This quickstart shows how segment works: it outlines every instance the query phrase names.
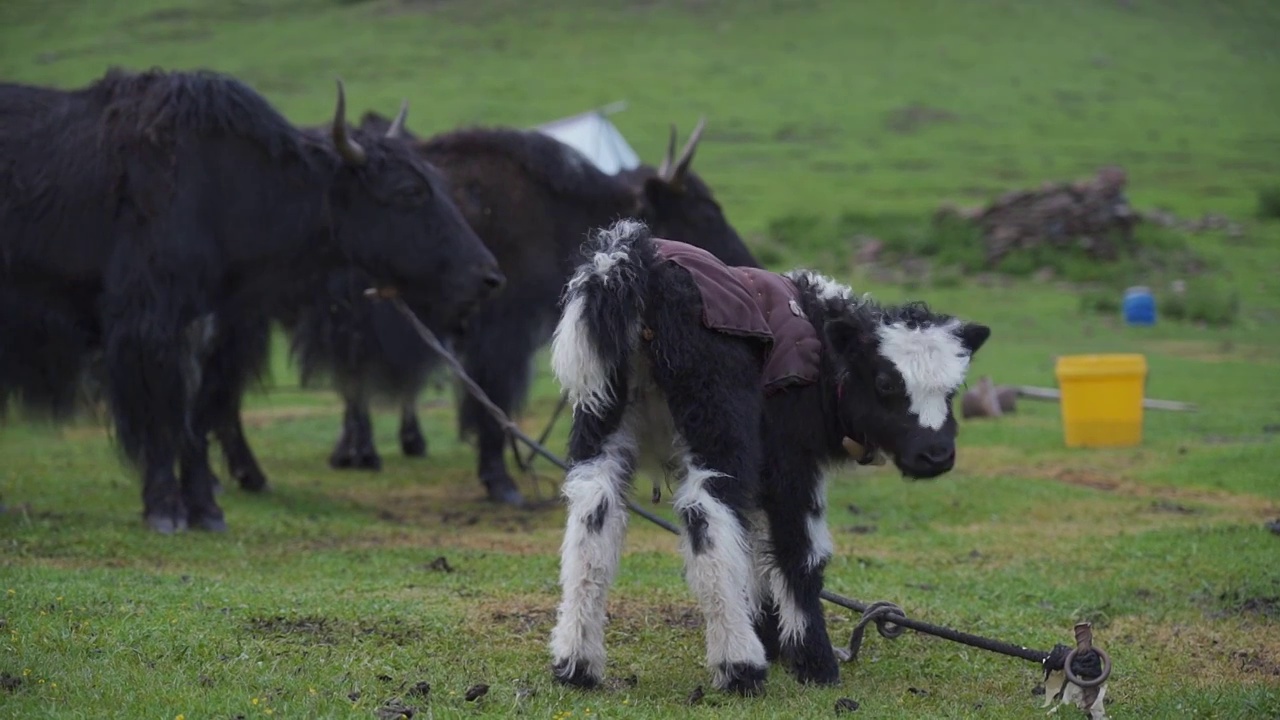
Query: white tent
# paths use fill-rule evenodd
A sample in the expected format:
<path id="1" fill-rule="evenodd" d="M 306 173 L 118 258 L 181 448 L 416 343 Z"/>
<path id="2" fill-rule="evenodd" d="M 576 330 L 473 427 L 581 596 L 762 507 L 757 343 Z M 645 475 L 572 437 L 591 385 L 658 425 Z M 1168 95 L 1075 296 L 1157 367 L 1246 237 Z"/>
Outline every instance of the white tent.
<path id="1" fill-rule="evenodd" d="M 580 151 L 602 171 L 608 174 L 615 174 L 621 171 L 634 169 L 640 165 L 640 159 L 616 127 L 607 119 L 607 115 L 625 108 L 625 103 L 615 103 L 608 106 L 536 126 L 535 130 L 552 137 Z"/>

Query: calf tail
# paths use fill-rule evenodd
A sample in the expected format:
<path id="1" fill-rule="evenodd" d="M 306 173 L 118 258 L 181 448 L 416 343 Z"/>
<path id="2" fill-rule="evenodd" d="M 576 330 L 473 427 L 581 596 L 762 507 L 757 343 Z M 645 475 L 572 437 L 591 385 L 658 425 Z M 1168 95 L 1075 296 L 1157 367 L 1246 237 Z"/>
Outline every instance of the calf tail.
<path id="1" fill-rule="evenodd" d="M 592 233 L 584 252 L 586 259 L 565 286 L 562 314 L 553 335 L 551 361 L 553 371 L 575 408 L 596 417 L 603 417 L 625 389 L 620 380 L 639 339 L 649 268 L 655 257 L 655 248 L 647 226 L 635 220 L 625 219 Z"/>

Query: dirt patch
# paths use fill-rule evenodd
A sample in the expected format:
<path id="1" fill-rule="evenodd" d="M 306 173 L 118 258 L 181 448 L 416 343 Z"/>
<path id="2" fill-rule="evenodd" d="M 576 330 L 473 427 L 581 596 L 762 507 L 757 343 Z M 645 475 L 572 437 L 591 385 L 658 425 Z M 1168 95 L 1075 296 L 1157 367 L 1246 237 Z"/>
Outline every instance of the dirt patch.
<path id="1" fill-rule="evenodd" d="M 1136 654 L 1158 659 L 1170 681 L 1175 677 L 1194 685 L 1220 687 L 1227 684 L 1273 683 L 1280 666 L 1280 625 L 1239 620 L 1233 621 L 1217 621 L 1209 625 L 1177 623 L 1149 623 L 1132 616 L 1117 617 L 1108 632 L 1107 647 L 1113 658 Z"/>
<path id="2" fill-rule="evenodd" d="M 965 473 L 983 477 L 1013 477 L 1051 481 L 1099 490 L 1118 496 L 1149 500 L 1153 510 L 1183 514 L 1194 514 L 1180 511 L 1175 508 L 1192 509 L 1196 504 L 1207 507 L 1195 508 L 1194 513 L 1212 509 L 1228 515 L 1235 519 L 1254 521 L 1274 516 L 1280 509 L 1280 504 L 1271 499 L 1255 495 L 1211 489 L 1156 485 L 1132 479 L 1131 472 L 1147 460 L 1145 454 L 1100 455 L 1086 459 L 1073 458 L 1069 461 L 1028 458 L 1014 448 L 994 446 L 967 449 Z"/>
<path id="3" fill-rule="evenodd" d="M 920 104 L 914 104 L 892 110 L 885 119 L 885 126 L 887 130 L 900 134 L 911 134 L 933 125 L 954 122 L 958 119 L 955 114 L 943 109 Z"/>
<path id="4" fill-rule="evenodd" d="M 1210 605 L 1218 608 L 1209 612 L 1210 617 L 1218 619 L 1234 615 L 1243 616 L 1257 616 L 1268 619 L 1275 619 L 1280 618 L 1280 596 L 1251 596 L 1241 597 L 1241 593 L 1237 591 L 1228 591 L 1218 595 Z"/>
<path id="5" fill-rule="evenodd" d="M 1280 662 L 1263 652 L 1257 651 L 1240 650 L 1232 653 L 1231 657 L 1241 671 L 1246 674 L 1257 674 L 1276 677 L 1280 677 Z"/>
<path id="6" fill-rule="evenodd" d="M 416 642 L 422 639 L 421 631 L 396 618 L 374 621 L 350 621 L 317 615 L 305 615 L 289 617 L 279 615 L 252 617 L 243 623 L 244 630 L 258 638 L 281 640 L 294 640 L 310 645 L 335 645 L 341 642 L 350 642 L 365 638 L 377 638 L 400 644 Z"/>
<path id="7" fill-rule="evenodd" d="M 700 630 L 703 626 L 703 616 L 691 600 L 687 605 L 668 602 L 643 602 L 616 595 L 609 598 L 607 613 L 606 632 L 628 636 L 663 628 L 685 631 Z M 480 603 L 474 612 L 485 622 L 498 623 L 515 634 L 532 633 L 536 635 L 550 633 L 556 618 L 556 606 L 554 601 L 537 602 L 509 599 Z"/>
<path id="8" fill-rule="evenodd" d="M 1242 344 L 1231 341 L 1160 340 L 1146 343 L 1152 352 L 1206 363 L 1243 362 L 1273 364 L 1280 360 L 1272 350 L 1261 346 Z"/>
<path id="9" fill-rule="evenodd" d="M 0 691 L 5 692 L 16 692 L 22 685 L 24 681 L 21 677 L 9 674 L 8 672 L 0 672 Z"/>
<path id="10" fill-rule="evenodd" d="M 242 424 L 246 427 L 261 427 L 275 423 L 317 417 L 332 416 L 340 413 L 341 409 L 339 405 L 323 405 L 319 406 L 293 406 L 262 408 L 244 411 L 242 415 Z"/>

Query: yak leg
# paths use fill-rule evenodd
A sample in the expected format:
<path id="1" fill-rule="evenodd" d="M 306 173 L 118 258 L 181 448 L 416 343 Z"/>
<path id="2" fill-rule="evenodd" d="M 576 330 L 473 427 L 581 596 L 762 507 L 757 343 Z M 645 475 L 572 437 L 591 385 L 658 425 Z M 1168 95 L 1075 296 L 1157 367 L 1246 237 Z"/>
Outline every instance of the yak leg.
<path id="1" fill-rule="evenodd" d="M 409 457 L 424 457 L 427 453 L 427 441 L 421 430 L 416 408 L 416 395 L 403 402 L 401 410 L 401 422 L 399 436 L 403 454 Z"/>
<path id="2" fill-rule="evenodd" d="M 637 443 L 629 421 L 621 417 L 622 407 L 616 406 L 597 417 L 576 410 L 570 441 L 571 458 L 576 458 L 565 480 L 562 492 L 567 500 L 568 514 L 561 550 L 560 584 L 563 593 L 550 643 L 554 677 L 560 682 L 581 687 L 593 687 L 602 680 L 606 662 L 604 639 L 607 594 L 618 569 L 627 523 L 626 495 L 636 463 Z"/>
<path id="3" fill-rule="evenodd" d="M 209 422 L 221 448 L 229 473 L 244 491 L 259 492 L 266 488 L 267 479 L 247 441 L 241 419 L 242 399 L 250 380 L 264 372 L 270 351 L 270 324 L 266 316 L 257 311 L 243 308 L 247 301 L 231 301 L 219 313 L 212 350 L 206 363 L 200 401 L 203 415 Z M 218 486 L 217 477 L 210 472 L 216 490 Z"/>
<path id="4" fill-rule="evenodd" d="M 765 628 L 766 635 L 776 633 L 780 656 L 801 683 L 831 684 L 839 681 L 839 669 L 827 631 L 820 598 L 825 567 L 832 554 L 832 539 L 826 524 L 825 483 L 819 470 L 797 461 L 785 469 L 794 475 L 787 484 L 773 474 L 765 479 L 766 488 L 780 488 L 781 492 L 766 492 L 763 508 L 768 517 L 768 538 L 762 556 L 771 603 L 769 609 L 771 621 Z M 776 465 L 780 456 L 773 456 L 770 469 L 783 470 Z"/>
<path id="5" fill-rule="evenodd" d="M 500 333 L 473 320 L 465 339 L 464 368 L 494 404 L 509 416 L 523 402 L 528 389 L 533 351 L 533 337 L 518 331 L 514 333 Z M 471 394 L 464 391 L 459 410 L 459 422 L 464 432 L 471 431 L 476 434 L 478 447 L 478 475 L 491 501 L 520 506 L 524 500 L 506 466 L 505 453 L 508 444 L 505 430 Z"/>
<path id="6" fill-rule="evenodd" d="M 190 364 L 179 311 L 181 291 L 149 275 L 146 269 L 123 257 L 114 262 L 103 298 L 104 358 L 108 397 L 117 440 L 129 462 L 143 471 L 143 517 L 149 528 L 165 534 L 187 529 L 187 512 L 174 468 L 191 401 L 190 385 L 199 380 L 188 377 Z"/>
<path id="7" fill-rule="evenodd" d="M 345 406 L 342 432 L 330 458 L 330 466 L 336 469 L 367 469 L 376 471 L 381 469 L 381 460 L 374 443 L 372 422 L 368 399 L 362 393 L 346 392 L 343 397 Z"/>
<path id="8" fill-rule="evenodd" d="M 215 500 L 214 485 L 216 480 L 209 463 L 207 433 L 202 432 L 186 440 L 180 456 L 180 474 L 183 499 L 187 510 L 189 527 L 215 531 L 226 531 L 226 525 L 223 512 Z"/>
<path id="9" fill-rule="evenodd" d="M 238 397 L 233 408 L 229 408 L 224 419 L 216 425 L 215 435 L 222 450 L 229 472 L 237 481 L 241 489 L 250 492 L 260 492 L 267 488 L 267 479 L 246 439 L 242 423 Z"/>

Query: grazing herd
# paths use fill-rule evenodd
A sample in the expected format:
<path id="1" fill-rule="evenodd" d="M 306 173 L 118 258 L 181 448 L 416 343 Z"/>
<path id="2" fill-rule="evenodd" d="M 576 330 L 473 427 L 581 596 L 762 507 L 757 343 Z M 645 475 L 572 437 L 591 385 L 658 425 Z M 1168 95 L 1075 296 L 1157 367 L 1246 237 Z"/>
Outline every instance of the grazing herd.
<path id="1" fill-rule="evenodd" d="M 720 689 L 758 692 L 770 660 L 782 659 L 802 681 L 834 682 L 839 674 L 818 601 L 832 544 L 825 522 L 825 466 L 888 455 L 906 477 L 929 478 L 949 471 L 955 458 L 951 399 L 990 330 L 913 304 L 885 308 L 807 270 L 778 274 L 761 268 L 691 165 L 704 126 L 700 122 L 678 156 L 675 129 L 662 164 L 608 176 L 575 150 L 537 131 L 469 127 L 420 138 L 406 128 L 407 104 L 393 120 L 371 112 L 351 125 L 340 80 L 332 123 L 297 128 L 245 83 L 221 73 L 113 70 L 75 91 L 0 82 L 0 402 L 60 421 L 75 412 L 86 381 L 102 385 L 119 449 L 141 478 L 143 519 L 155 532 L 226 529 L 208 452 L 214 437 L 239 488 L 256 493 L 269 485 L 240 421 L 242 396 L 267 363 L 273 323 L 285 330 L 305 383 L 329 382 L 346 405 L 329 463 L 335 469 L 378 469 L 370 405 L 386 400 L 400 407 L 400 451 L 415 458 L 428 452 L 415 410 L 418 395 L 441 365 L 395 308 L 365 297 L 367 287 L 391 288 L 459 355 L 467 372 L 502 410 L 514 414 L 527 398 L 534 354 L 550 341 L 553 371 L 573 406 L 560 579 L 563 596 L 550 646 L 557 680 L 585 687 L 603 676 L 605 597 L 619 563 L 632 478 L 640 468 L 675 475 L 686 577 L 705 614 L 708 664 Z M 524 503 L 506 464 L 507 436 L 476 399 L 461 391 L 457 411 L 459 430 L 476 441 L 478 479 L 494 503 Z"/>

